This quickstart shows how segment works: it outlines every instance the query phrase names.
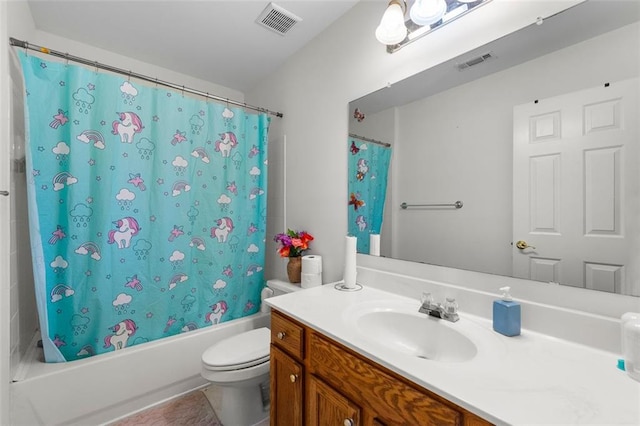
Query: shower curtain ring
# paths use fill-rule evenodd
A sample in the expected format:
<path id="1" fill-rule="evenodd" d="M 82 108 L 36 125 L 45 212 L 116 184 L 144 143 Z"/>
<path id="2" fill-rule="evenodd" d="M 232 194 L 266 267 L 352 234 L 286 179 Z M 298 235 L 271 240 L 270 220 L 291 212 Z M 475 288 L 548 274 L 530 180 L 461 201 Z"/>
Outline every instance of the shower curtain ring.
<path id="1" fill-rule="evenodd" d="M 99 69 L 98 65 L 98 61 L 94 61 L 95 71 L 97 74 Z"/>
<path id="2" fill-rule="evenodd" d="M 29 45 L 28 41 L 25 41 L 24 46 L 25 55 L 28 56 Z"/>
<path id="3" fill-rule="evenodd" d="M 128 75 L 128 80 L 126 80 L 130 83 L 131 76 L 132 72 L 130 69 Z"/>
<path id="4" fill-rule="evenodd" d="M 65 52 L 65 58 L 66 62 L 65 65 L 68 66 L 69 64 L 69 53 L 67 52 Z"/>
<path id="5" fill-rule="evenodd" d="M 182 89 L 182 97 L 184 97 L 184 91 L 185 87 L 183 84 Z"/>

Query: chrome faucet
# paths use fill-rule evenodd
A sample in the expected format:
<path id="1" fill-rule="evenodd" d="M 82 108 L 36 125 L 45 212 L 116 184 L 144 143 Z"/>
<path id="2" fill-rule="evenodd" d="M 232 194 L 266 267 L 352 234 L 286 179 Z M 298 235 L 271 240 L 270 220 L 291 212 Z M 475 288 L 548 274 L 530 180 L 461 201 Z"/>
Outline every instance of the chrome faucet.
<path id="1" fill-rule="evenodd" d="M 455 322 L 459 320 L 459 316 L 457 312 L 458 306 L 454 298 L 446 298 L 445 304 L 435 303 L 431 293 L 422 293 L 421 306 L 418 312 L 434 317 L 452 322 Z"/>

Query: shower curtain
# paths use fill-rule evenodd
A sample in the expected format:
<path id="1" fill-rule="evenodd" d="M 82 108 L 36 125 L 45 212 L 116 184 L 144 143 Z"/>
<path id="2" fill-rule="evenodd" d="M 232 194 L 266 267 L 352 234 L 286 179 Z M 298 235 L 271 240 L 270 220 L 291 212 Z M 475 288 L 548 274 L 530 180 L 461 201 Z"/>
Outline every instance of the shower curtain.
<path id="1" fill-rule="evenodd" d="M 59 362 L 84 358 L 204 327 L 255 313 L 259 308 L 263 277 L 266 218 L 266 160 L 269 119 L 265 114 L 248 114 L 243 110 L 189 97 L 177 92 L 147 86 L 129 79 L 68 64 L 53 62 L 19 52 L 25 81 L 29 218 L 37 302 L 46 362 Z"/>
<path id="2" fill-rule="evenodd" d="M 380 234 L 382 226 L 387 186 L 388 172 L 391 156 L 391 147 L 365 141 L 351 136 L 348 140 L 349 153 L 348 176 L 348 230 L 349 234 L 357 237 L 357 252 L 369 254 L 369 234 Z"/>

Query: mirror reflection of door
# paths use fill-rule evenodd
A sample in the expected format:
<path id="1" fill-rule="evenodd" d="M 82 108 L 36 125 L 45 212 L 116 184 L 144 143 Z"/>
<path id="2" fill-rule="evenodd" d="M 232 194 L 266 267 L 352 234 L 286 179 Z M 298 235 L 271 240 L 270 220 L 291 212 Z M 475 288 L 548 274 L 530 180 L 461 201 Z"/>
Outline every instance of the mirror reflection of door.
<path id="1" fill-rule="evenodd" d="M 513 270 L 514 276 L 540 281 L 555 282 L 609 292 L 638 295 L 640 271 L 633 269 L 631 259 L 638 256 L 640 225 L 632 212 L 638 211 L 640 182 L 640 144 L 638 128 L 640 81 L 634 78 L 514 107 L 514 119 Z M 531 247 L 517 248 L 517 241 L 524 241 Z"/>

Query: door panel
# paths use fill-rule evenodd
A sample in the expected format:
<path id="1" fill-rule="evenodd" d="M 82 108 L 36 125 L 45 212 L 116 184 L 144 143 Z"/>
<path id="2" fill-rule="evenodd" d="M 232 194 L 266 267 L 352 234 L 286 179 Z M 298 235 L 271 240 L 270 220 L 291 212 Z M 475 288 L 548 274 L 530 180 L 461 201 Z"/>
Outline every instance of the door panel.
<path id="1" fill-rule="evenodd" d="M 513 275 L 517 277 L 634 295 L 633 282 L 640 282 L 640 272 L 634 252 L 639 245 L 640 226 L 636 223 L 640 205 L 640 157 L 638 123 L 638 93 L 640 89 L 638 79 L 634 78 L 514 107 Z M 514 243 L 522 239 L 531 247 L 519 250 Z"/>
<path id="2" fill-rule="evenodd" d="M 270 355 L 270 383 L 271 399 L 270 422 L 272 426 L 303 426 L 303 393 L 304 385 L 303 370 L 302 365 L 276 347 L 272 345 Z"/>
<path id="3" fill-rule="evenodd" d="M 307 422 L 308 426 L 343 425 L 356 426 L 360 424 L 360 409 L 359 407 L 314 376 L 310 374 L 307 385 L 307 399 L 308 403 Z"/>

